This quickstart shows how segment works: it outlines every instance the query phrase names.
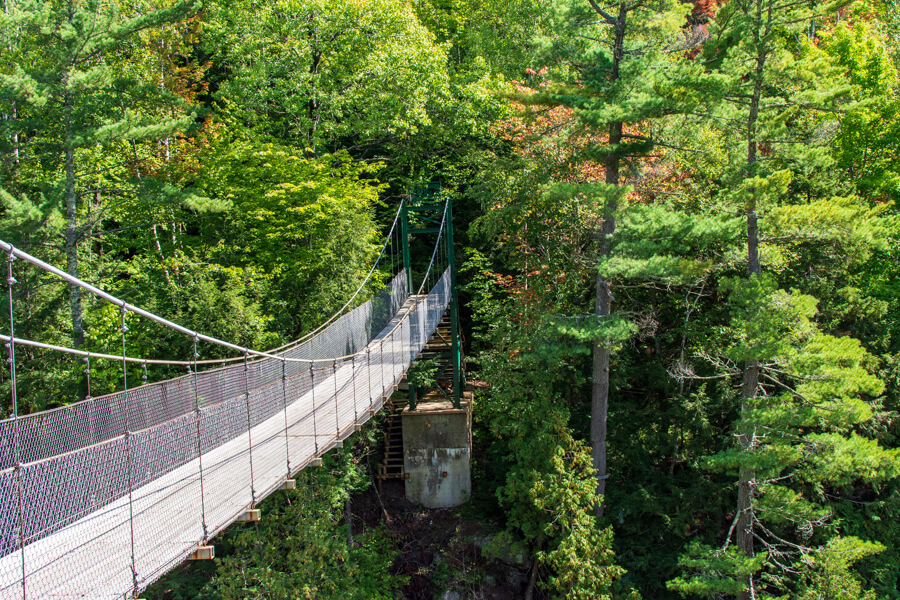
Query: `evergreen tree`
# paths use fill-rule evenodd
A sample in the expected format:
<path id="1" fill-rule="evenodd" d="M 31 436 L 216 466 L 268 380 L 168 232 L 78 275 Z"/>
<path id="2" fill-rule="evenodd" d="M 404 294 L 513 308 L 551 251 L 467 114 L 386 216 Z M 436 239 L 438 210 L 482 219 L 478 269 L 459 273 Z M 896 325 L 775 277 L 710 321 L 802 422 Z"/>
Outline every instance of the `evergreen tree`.
<path id="1" fill-rule="evenodd" d="M 61 211 L 65 221 L 63 249 L 68 274 L 79 278 L 79 247 L 86 235 L 80 212 L 84 198 L 98 196 L 102 192 L 85 181 L 89 166 L 108 169 L 91 162 L 91 156 L 95 148 L 125 140 L 160 139 L 188 126 L 191 116 L 149 117 L 133 107 L 149 100 L 178 106 L 176 99 L 155 89 L 142 86 L 132 79 L 116 77 L 106 58 L 122 44 L 141 31 L 181 20 L 200 8 L 196 0 L 181 2 L 170 7 L 132 16 L 122 16 L 116 3 L 75 0 L 56 0 L 45 2 L 35 0 L 8 5 L 3 31 L 9 36 L 22 35 L 20 40 L 9 37 L 0 52 L 5 50 L 14 67 L 0 83 L 0 96 L 5 104 L 4 113 L 17 116 L 0 121 L 0 137 L 6 141 L 7 164 L 15 177 L 29 167 L 39 169 L 31 189 L 21 186 L 15 192 L 29 192 L 32 200 L 43 194 L 48 202 L 35 204 L 32 212 Z M 80 287 L 69 285 L 69 305 L 73 345 L 77 348 L 84 340 L 83 312 Z"/>
<path id="2" fill-rule="evenodd" d="M 816 325 L 817 300 L 801 291 L 780 289 L 778 276 L 790 271 L 793 254 L 780 244 L 789 241 L 796 248 L 815 244 L 818 250 L 849 245 L 865 256 L 877 243 L 878 216 L 854 198 L 834 195 L 851 191 L 829 176 L 831 161 L 827 137 L 820 134 L 824 115 L 833 114 L 848 91 L 845 81 L 813 43 L 806 25 L 839 5 L 811 5 L 764 0 L 735 0 L 720 8 L 701 56 L 712 69 L 703 83 L 708 86 L 716 127 L 735 148 L 721 164 L 725 186 L 716 199 L 722 210 L 740 212 L 746 217 L 744 249 L 746 276 L 721 280 L 720 291 L 728 294 L 731 313 L 727 339 L 720 339 L 719 368 L 741 379 L 740 407 L 734 429 L 737 444 L 707 459 L 705 467 L 717 472 L 737 474 L 737 508 L 723 546 L 716 550 L 692 545 L 682 564 L 696 575 L 671 581 L 671 587 L 685 594 L 734 594 L 743 599 L 783 593 L 797 584 L 790 576 L 821 540 L 832 511 L 820 490 L 827 486 L 846 486 L 857 480 L 876 486 L 898 475 L 897 455 L 854 431 L 874 417 L 872 400 L 881 394 L 884 386 L 871 373 L 872 358 L 856 340 L 828 335 Z M 803 264 L 807 272 L 828 267 L 820 260 Z M 765 214 L 768 237 L 760 237 L 760 217 Z M 873 549 L 847 537 L 856 549 Z"/>
<path id="3" fill-rule="evenodd" d="M 567 26 L 578 32 L 578 39 L 590 40 L 590 44 L 574 43 L 563 35 L 563 46 L 558 49 L 571 61 L 575 82 L 538 97 L 544 102 L 573 108 L 580 126 L 605 134 L 602 143 L 586 148 L 579 158 L 596 161 L 602 168 L 603 182 L 557 185 L 556 193 L 586 199 L 585 213 L 596 225 L 597 254 L 601 265 L 611 259 L 618 209 L 629 189 L 623 170 L 630 167 L 636 173 L 638 161 L 659 143 L 645 127 L 649 121 L 683 108 L 688 102 L 676 94 L 678 76 L 666 71 L 666 53 L 686 50 L 680 31 L 686 9 L 678 3 L 667 0 L 614 2 L 606 8 L 592 0 L 589 6 L 575 5 L 570 12 Z M 594 342 L 593 347 L 590 442 L 594 467 L 597 471 L 599 498 L 605 494 L 607 477 L 607 426 L 610 386 L 610 352 L 613 344 L 627 335 L 628 328 L 612 314 L 613 299 L 612 280 L 602 266 L 595 280 L 593 315 Z M 598 516 L 603 514 L 602 504 L 597 506 Z"/>

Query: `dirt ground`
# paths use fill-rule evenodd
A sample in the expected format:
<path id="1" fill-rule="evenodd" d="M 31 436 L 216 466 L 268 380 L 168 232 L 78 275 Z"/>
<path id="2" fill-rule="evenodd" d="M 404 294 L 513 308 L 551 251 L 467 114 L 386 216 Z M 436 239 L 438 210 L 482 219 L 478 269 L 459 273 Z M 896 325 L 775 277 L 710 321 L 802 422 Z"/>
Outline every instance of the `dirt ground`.
<path id="1" fill-rule="evenodd" d="M 463 517 L 464 511 L 456 509 L 428 509 L 412 504 L 405 499 L 403 482 L 399 480 L 387 480 L 380 493 L 375 486 L 352 499 L 355 530 L 378 526 L 385 526 L 400 552 L 393 566 L 395 574 L 406 575 L 409 579 L 403 590 L 403 598 L 410 600 L 511 600 L 522 598 L 527 575 L 527 565 L 486 559 L 481 549 L 498 529 L 493 525 Z"/>

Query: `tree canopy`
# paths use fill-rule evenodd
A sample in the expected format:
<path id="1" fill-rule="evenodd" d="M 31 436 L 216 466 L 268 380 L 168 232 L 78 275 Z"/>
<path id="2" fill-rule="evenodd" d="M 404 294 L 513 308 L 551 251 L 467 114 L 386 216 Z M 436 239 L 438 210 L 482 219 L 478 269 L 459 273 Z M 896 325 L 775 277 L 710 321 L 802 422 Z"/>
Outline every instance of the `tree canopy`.
<path id="1" fill-rule="evenodd" d="M 755 0 L 539 0 L 274 0 L 8 0 L 0 19 L 0 238 L 69 273 L 194 330 L 248 346 L 269 349 L 313 330 L 348 301 L 371 268 L 399 203 L 415 184 L 434 183 L 452 201 L 468 374 L 477 387 L 474 411 L 475 491 L 465 517 L 489 522 L 494 532 L 470 564 L 409 565 L 410 544 L 387 520 L 363 528 L 351 505 L 370 490 L 369 463 L 382 438 L 373 425 L 316 473 L 301 473 L 297 492 L 266 500 L 273 519 L 224 533 L 219 563 L 181 568 L 149 593 L 155 598 L 395 598 L 417 574 L 456 570 L 471 597 L 506 567 L 520 571 L 512 598 L 900 598 L 900 282 L 900 170 L 900 15 L 894 2 Z M 12 297 L 17 337 L 100 352 L 122 351 L 117 310 L 34 270 L 18 269 Z M 19 411 L 28 414 L 120 388 L 121 368 L 30 348 L 17 355 Z M 192 341 L 135 321 L 125 350 L 149 358 L 187 358 Z M 11 381 L 0 375 L 0 416 L 9 416 Z M 359 301 L 376 292 L 391 274 L 378 269 Z M 523 564 L 499 567 L 508 548 L 522 550 Z M 175 374 L 165 367 L 149 367 L 151 381 Z"/>

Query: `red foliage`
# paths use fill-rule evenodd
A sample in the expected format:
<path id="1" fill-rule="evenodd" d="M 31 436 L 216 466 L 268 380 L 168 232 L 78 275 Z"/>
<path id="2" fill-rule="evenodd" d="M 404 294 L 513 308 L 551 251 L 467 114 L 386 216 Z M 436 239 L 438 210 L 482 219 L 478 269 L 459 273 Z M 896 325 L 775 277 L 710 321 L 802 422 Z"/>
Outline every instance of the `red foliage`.
<path id="1" fill-rule="evenodd" d="M 688 46 L 693 48 L 689 54 L 693 59 L 699 52 L 699 50 L 705 40 L 709 37 L 708 24 L 714 17 L 718 8 L 724 4 L 728 0 L 693 0 L 693 9 L 688 17 L 685 27 L 687 31 L 686 38 L 686 42 Z"/>
<path id="2" fill-rule="evenodd" d="M 716 12 L 727 0 L 694 0 L 693 4 L 693 8 L 688 20 L 691 25 L 701 24 L 705 25 L 714 17 Z"/>
<path id="3" fill-rule="evenodd" d="M 513 102 L 519 114 L 494 125 L 492 131 L 502 138 L 513 143 L 518 153 L 525 157 L 541 160 L 550 166 L 554 179 L 561 181 L 582 182 L 603 181 L 605 176 L 603 166 L 595 160 L 585 160 L 583 156 L 588 148 L 606 145 L 608 138 L 605 134 L 586 130 L 579 125 L 573 109 L 566 107 L 527 106 L 522 102 Z M 523 98 L 536 94 L 539 90 L 519 82 L 513 82 L 516 92 Z M 544 68 L 536 72 L 528 68 L 529 75 L 543 77 L 548 71 Z M 544 80 L 537 84 L 537 88 L 545 88 L 551 85 L 551 80 Z"/>

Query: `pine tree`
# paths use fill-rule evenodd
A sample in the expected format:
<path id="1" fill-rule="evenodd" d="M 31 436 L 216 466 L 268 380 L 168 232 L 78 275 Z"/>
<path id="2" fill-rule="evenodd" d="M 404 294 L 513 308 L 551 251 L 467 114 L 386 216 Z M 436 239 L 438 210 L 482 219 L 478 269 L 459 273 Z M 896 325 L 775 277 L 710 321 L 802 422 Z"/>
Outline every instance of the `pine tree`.
<path id="1" fill-rule="evenodd" d="M 665 55 L 686 51 L 687 45 L 680 29 L 687 9 L 679 3 L 666 0 L 614 2 L 605 8 L 593 0 L 589 0 L 590 8 L 578 4 L 570 10 L 566 27 L 577 31 L 576 40 L 590 40 L 588 44 L 576 42 L 564 33 L 556 50 L 570 60 L 574 82 L 539 96 L 539 101 L 573 108 L 580 127 L 604 134 L 604 143 L 587 148 L 580 159 L 596 161 L 602 167 L 603 182 L 556 185 L 555 193 L 585 199 L 585 213 L 594 219 L 598 261 L 601 266 L 595 281 L 593 315 L 594 342 L 593 347 L 591 407 L 591 453 L 598 480 L 597 493 L 602 498 L 606 490 L 607 474 L 607 426 L 610 386 L 610 352 L 613 344 L 627 336 L 630 328 L 613 315 L 614 296 L 610 275 L 602 265 L 611 261 L 618 212 L 622 200 L 630 191 L 626 169 L 637 172 L 639 160 L 660 144 L 645 127 L 652 120 L 683 109 L 691 102 L 680 93 L 685 89 L 678 82 L 683 75 L 666 68 L 676 66 Z M 603 504 L 597 506 L 598 516 L 603 514 Z"/>
<path id="2" fill-rule="evenodd" d="M 722 351 L 717 365 L 732 377 L 741 376 L 740 403 L 735 429 L 736 445 L 708 458 L 705 464 L 710 471 L 737 474 L 737 508 L 723 546 L 716 550 L 693 545 L 681 562 L 694 576 L 676 579 L 669 586 L 685 594 L 734 594 L 743 600 L 789 589 L 798 564 L 813 551 L 831 514 L 820 488 L 847 485 L 856 479 L 873 486 L 898 475 L 898 456 L 853 431 L 873 417 L 872 400 L 883 392 L 883 385 L 870 372 L 873 360 L 856 340 L 828 335 L 816 325 L 817 299 L 800 291 L 782 289 L 778 276 L 789 270 L 791 251 L 779 245 L 786 242 L 796 247 L 816 243 L 821 250 L 850 243 L 863 254 L 876 244 L 877 214 L 851 196 L 835 196 L 849 188 L 830 177 L 831 157 L 821 124 L 839 109 L 849 89 L 841 75 L 815 46 L 808 25 L 821 14 L 831 14 L 842 4 L 812 5 L 774 0 L 733 0 L 720 8 L 701 56 L 711 69 L 703 81 L 714 110 L 706 115 L 734 146 L 722 163 L 721 189 L 716 198 L 721 210 L 743 214 L 746 220 L 743 251 L 746 276 L 721 280 L 719 290 L 728 293 L 731 316 L 728 337 L 719 340 Z M 765 215 L 767 237 L 759 235 L 761 215 Z M 804 265 L 809 270 L 823 268 L 815 263 Z M 766 258 L 773 265 L 767 273 Z"/>
<path id="3" fill-rule="evenodd" d="M 38 182 L 34 186 L 46 195 L 48 202 L 44 212 L 53 209 L 64 213 L 65 225 L 63 248 L 66 259 L 66 273 L 79 278 L 79 248 L 85 233 L 79 221 L 82 198 L 89 194 L 98 195 L 100 190 L 85 189 L 83 174 L 93 148 L 126 140 L 161 139 L 188 125 L 191 116 L 149 117 L 134 108 L 142 101 L 152 100 L 178 104 L 173 97 L 159 97 L 159 90 L 150 90 L 130 80 L 115 77 L 113 68 L 108 62 L 111 53 L 140 31 L 179 21 L 199 9 L 198 0 L 180 2 L 170 7 L 132 16 L 122 16 L 116 3 L 75 0 L 41 1 L 8 4 L 5 32 L 7 36 L 22 35 L 22 41 L 7 38 L 5 48 L 14 67 L 0 83 L 5 114 L 17 116 L 0 121 L 0 136 L 9 143 L 4 150 L 14 157 L 5 161 L 17 170 L 40 165 L 39 176 L 59 178 L 57 182 Z M 77 348 L 84 340 L 83 312 L 80 287 L 69 285 L 69 300 L 73 344 Z M 27 137 L 28 145 L 20 144 Z"/>

